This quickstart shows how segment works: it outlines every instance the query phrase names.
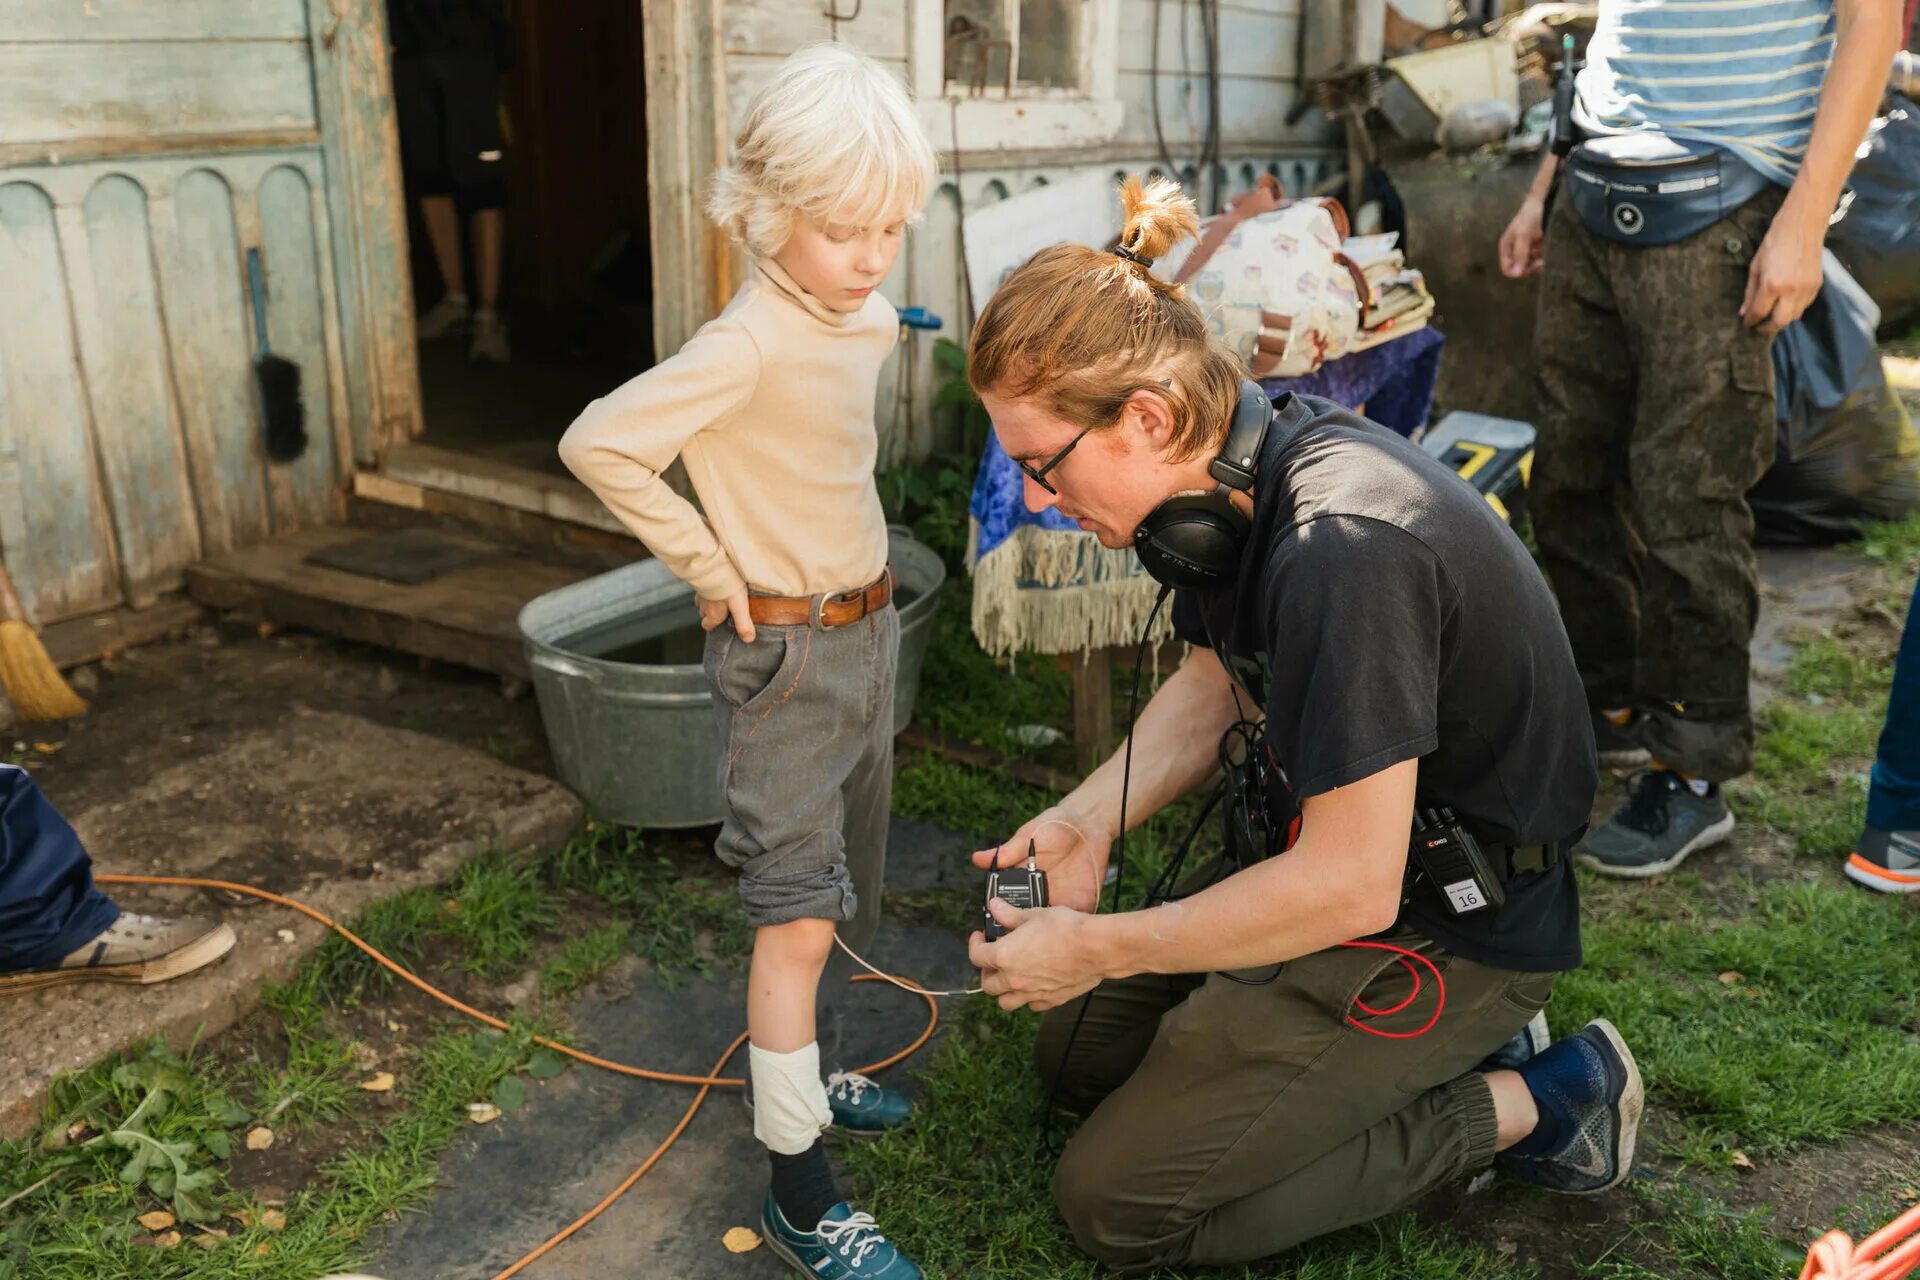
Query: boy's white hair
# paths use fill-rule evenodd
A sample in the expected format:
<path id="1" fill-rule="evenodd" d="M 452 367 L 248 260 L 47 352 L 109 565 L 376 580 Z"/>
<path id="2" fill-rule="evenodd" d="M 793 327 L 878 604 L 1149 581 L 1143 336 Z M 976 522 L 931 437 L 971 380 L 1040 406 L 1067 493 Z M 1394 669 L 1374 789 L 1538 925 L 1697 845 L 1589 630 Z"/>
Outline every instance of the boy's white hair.
<path id="1" fill-rule="evenodd" d="M 939 168 L 936 155 L 901 80 L 845 44 L 827 42 L 805 47 L 792 55 L 752 100 L 736 137 L 733 163 L 715 176 L 708 200 L 708 214 L 750 252 L 765 257 L 777 253 L 788 241 L 796 218 L 851 228 L 868 228 L 918 218 L 929 196 Z"/>

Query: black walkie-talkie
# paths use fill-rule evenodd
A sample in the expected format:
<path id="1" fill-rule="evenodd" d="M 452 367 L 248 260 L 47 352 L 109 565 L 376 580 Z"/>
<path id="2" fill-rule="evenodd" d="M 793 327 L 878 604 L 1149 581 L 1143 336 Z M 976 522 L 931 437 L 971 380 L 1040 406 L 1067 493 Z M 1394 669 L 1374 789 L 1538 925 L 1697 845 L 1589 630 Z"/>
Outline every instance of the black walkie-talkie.
<path id="1" fill-rule="evenodd" d="M 1047 875 L 1036 866 L 1037 849 L 1034 841 L 1030 838 L 1028 855 L 1024 866 L 1002 868 L 997 865 L 990 869 L 987 876 L 985 902 L 989 903 L 996 897 L 1019 909 L 1043 908 L 1048 905 Z M 986 942 L 996 941 L 1008 932 L 983 905 L 985 918 L 984 933 Z"/>

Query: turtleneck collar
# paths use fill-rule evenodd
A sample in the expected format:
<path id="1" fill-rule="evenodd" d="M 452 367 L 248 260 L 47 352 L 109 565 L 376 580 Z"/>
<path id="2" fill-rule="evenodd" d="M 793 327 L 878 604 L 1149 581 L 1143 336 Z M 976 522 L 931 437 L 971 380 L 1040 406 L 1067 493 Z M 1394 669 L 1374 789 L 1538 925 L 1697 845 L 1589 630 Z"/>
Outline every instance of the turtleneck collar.
<path id="1" fill-rule="evenodd" d="M 855 313 L 845 313 L 833 310 L 805 290 L 781 267 L 772 258 L 755 258 L 755 265 L 770 285 L 789 300 L 806 311 L 817 320 L 836 328 L 845 326 Z"/>

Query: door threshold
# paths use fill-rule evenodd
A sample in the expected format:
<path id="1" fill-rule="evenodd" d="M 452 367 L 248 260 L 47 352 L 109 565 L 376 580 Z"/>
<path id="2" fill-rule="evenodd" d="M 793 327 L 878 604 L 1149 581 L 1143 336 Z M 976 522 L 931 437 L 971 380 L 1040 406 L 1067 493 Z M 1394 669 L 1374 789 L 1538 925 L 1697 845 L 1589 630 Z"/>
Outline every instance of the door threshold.
<path id="1" fill-rule="evenodd" d="M 354 489 L 357 496 L 422 509 L 430 505 L 418 496 L 422 492 L 446 494 L 630 538 L 621 523 L 586 487 L 573 478 L 418 442 L 399 445 L 387 451 L 378 472 L 356 474 Z"/>

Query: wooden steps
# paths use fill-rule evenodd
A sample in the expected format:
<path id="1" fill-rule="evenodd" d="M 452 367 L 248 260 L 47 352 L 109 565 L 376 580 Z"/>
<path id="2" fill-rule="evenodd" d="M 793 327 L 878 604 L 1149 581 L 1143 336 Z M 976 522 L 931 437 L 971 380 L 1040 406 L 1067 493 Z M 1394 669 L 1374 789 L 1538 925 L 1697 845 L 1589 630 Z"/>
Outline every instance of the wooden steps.
<path id="1" fill-rule="evenodd" d="M 414 586 L 306 562 L 309 555 L 372 537 L 397 536 L 396 532 L 349 525 L 328 525 L 305 530 L 223 554 L 188 568 L 186 585 L 193 600 L 209 608 L 246 613 L 283 623 L 525 680 L 529 672 L 516 620 L 520 609 L 532 598 L 600 572 L 601 565 L 533 556 L 498 543 L 457 532 L 436 529 L 433 535 L 469 549 L 475 557 Z"/>

